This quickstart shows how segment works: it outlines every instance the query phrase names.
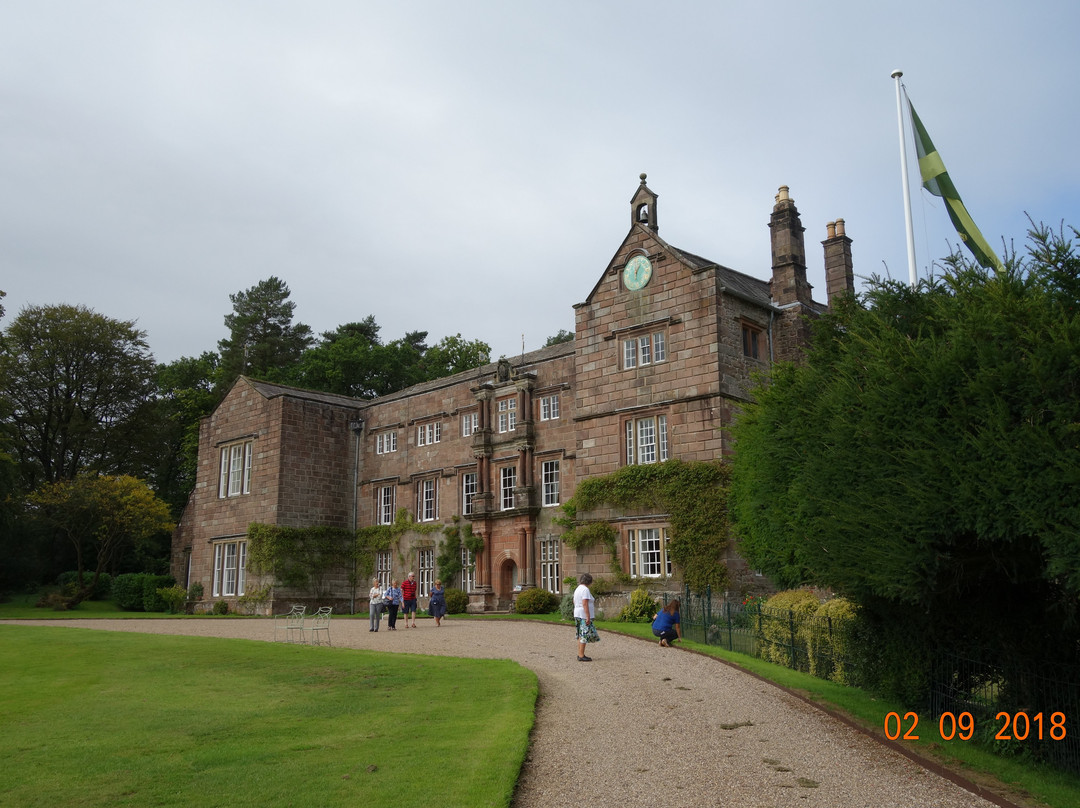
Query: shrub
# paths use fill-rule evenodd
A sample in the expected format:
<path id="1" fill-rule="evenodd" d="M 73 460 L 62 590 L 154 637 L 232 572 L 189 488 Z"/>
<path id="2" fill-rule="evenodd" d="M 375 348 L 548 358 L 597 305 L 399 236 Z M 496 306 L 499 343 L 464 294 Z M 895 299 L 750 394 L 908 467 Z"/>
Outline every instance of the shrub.
<path id="1" fill-rule="evenodd" d="M 527 614 L 547 614 L 559 610 L 559 597 L 546 589 L 535 588 L 522 591 L 516 599 L 515 607 L 516 613 Z"/>
<path id="2" fill-rule="evenodd" d="M 574 601 L 572 592 L 567 592 L 562 597 L 559 608 L 560 615 L 562 619 L 572 623 L 574 617 Z"/>
<path id="3" fill-rule="evenodd" d="M 143 610 L 147 612 L 165 612 L 168 608 L 168 604 L 159 594 L 159 590 L 175 585 L 175 579 L 171 576 L 164 576 L 145 574 L 143 582 Z"/>
<path id="4" fill-rule="evenodd" d="M 202 582 L 196 582 L 191 584 L 188 590 L 187 595 L 187 600 L 196 602 L 202 599 L 204 592 L 204 588 Z"/>
<path id="5" fill-rule="evenodd" d="M 809 671 L 805 636 L 800 636 L 799 628 L 803 622 L 814 614 L 820 603 L 816 595 L 807 590 L 789 590 L 772 595 L 761 610 L 759 642 L 759 654 L 763 659 L 804 672 Z"/>
<path id="6" fill-rule="evenodd" d="M 619 622 L 629 622 L 638 623 L 651 622 L 658 609 L 657 603 L 653 599 L 646 588 L 640 587 L 632 593 L 629 604 L 622 609 L 618 617 Z"/>
<path id="7" fill-rule="evenodd" d="M 170 587 L 158 588 L 156 592 L 158 599 L 165 603 L 169 614 L 177 614 L 183 611 L 184 605 L 187 599 L 187 591 L 182 587 L 178 585 L 174 585 Z"/>
<path id="8" fill-rule="evenodd" d="M 112 583 L 112 596 L 118 608 L 128 611 L 144 611 L 144 581 L 147 576 L 143 573 L 130 573 L 116 576 Z"/>
<path id="9" fill-rule="evenodd" d="M 445 596 L 448 614 L 461 614 L 466 612 L 469 604 L 469 597 L 464 591 L 454 588 L 447 588 L 445 592 Z"/>
<path id="10" fill-rule="evenodd" d="M 78 589 L 78 572 L 73 570 L 62 573 L 58 576 L 57 581 L 64 595 L 72 596 L 76 594 Z M 96 600 L 108 599 L 110 595 L 112 578 L 108 573 L 101 573 L 89 599 Z M 84 584 L 89 584 L 93 578 L 93 572 L 84 572 L 83 578 Z"/>
<path id="11" fill-rule="evenodd" d="M 71 602 L 67 596 L 60 592 L 53 592 L 43 595 L 36 604 L 36 608 L 49 608 L 55 611 L 65 611 L 71 608 Z"/>
<path id="12" fill-rule="evenodd" d="M 229 605 L 227 601 L 222 600 L 214 602 L 211 612 L 215 615 L 227 615 L 229 612 Z"/>
<path id="13" fill-rule="evenodd" d="M 804 624 L 800 632 L 806 644 L 809 663 L 809 671 L 812 675 L 850 685 L 849 663 L 850 645 L 849 638 L 854 628 L 857 613 L 855 605 L 844 598 L 833 598 L 819 605 L 812 618 Z"/>

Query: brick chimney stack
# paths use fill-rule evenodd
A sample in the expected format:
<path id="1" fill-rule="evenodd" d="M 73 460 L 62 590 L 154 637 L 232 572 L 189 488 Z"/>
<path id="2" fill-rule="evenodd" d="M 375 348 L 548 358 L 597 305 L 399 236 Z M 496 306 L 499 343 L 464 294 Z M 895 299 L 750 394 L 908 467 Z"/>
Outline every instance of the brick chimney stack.
<path id="1" fill-rule="evenodd" d="M 823 242 L 828 306 L 832 309 L 842 296 L 854 294 L 854 281 L 851 245 L 852 241 L 845 233 L 845 223 L 842 218 L 827 224 L 827 237 Z"/>
<path id="2" fill-rule="evenodd" d="M 790 199 L 788 186 L 781 186 L 775 199 L 775 203 L 770 220 L 772 259 L 772 279 L 770 285 L 770 293 L 774 304 L 781 306 L 797 303 L 811 305 L 811 287 L 807 281 L 805 249 L 803 234 L 804 230 L 794 202 Z"/>

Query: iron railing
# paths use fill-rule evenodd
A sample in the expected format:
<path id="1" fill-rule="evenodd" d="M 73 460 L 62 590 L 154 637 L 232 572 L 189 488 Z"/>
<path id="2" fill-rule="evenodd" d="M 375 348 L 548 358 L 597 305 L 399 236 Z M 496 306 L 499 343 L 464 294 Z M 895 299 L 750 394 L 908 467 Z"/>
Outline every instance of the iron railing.
<path id="1" fill-rule="evenodd" d="M 961 714 L 970 713 L 972 721 L 963 718 L 964 727 L 973 726 L 972 740 L 981 741 L 1001 754 L 1017 754 L 1040 760 L 1066 771 L 1080 773 L 1080 667 L 1012 664 L 970 658 L 954 653 L 939 653 L 933 659 L 922 709 L 929 705 L 930 717 L 937 724 L 948 713 L 941 727 L 946 732 L 961 731 Z M 747 602 L 696 594 L 687 590 L 680 596 L 683 637 L 694 641 L 753 656 L 843 684 L 856 685 L 874 682 L 873 671 L 863 669 L 863 662 L 872 665 L 875 657 L 866 646 L 874 640 L 864 637 L 856 640 L 857 620 L 823 618 L 789 609 L 768 608 L 753 600 Z"/>

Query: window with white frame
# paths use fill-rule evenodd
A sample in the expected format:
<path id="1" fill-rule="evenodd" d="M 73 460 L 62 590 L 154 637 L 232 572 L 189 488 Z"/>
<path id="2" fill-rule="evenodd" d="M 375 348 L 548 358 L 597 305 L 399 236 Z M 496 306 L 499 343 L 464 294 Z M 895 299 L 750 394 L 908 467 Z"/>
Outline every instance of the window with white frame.
<path id="1" fill-rule="evenodd" d="M 378 551 L 376 558 L 376 576 L 381 587 L 385 588 L 389 586 L 393 577 L 393 556 L 392 551 L 388 550 Z"/>
<path id="2" fill-rule="evenodd" d="M 417 436 L 416 445 L 421 446 L 428 445 L 440 442 L 441 438 L 441 423 L 436 421 L 424 424 L 417 425 Z"/>
<path id="3" fill-rule="evenodd" d="M 214 549 L 214 568 L 212 588 L 213 596 L 218 597 L 239 596 L 245 594 L 246 564 L 246 541 L 230 541 L 216 543 Z"/>
<path id="4" fill-rule="evenodd" d="M 437 480 L 433 478 L 420 480 L 417 485 L 417 521 L 434 521 L 437 517 Z"/>
<path id="5" fill-rule="evenodd" d="M 553 394 L 540 398 L 540 417 L 541 421 L 555 420 L 559 418 L 559 394 Z"/>
<path id="6" fill-rule="evenodd" d="M 471 413 L 467 413 L 462 416 L 462 437 L 470 437 L 478 428 L 479 415 L 476 411 Z"/>
<path id="7" fill-rule="evenodd" d="M 466 516 L 474 513 L 474 500 L 478 490 L 478 474 L 474 472 L 471 472 L 461 475 L 462 485 L 462 513 Z"/>
<path id="8" fill-rule="evenodd" d="M 559 593 L 561 589 L 559 554 L 560 541 L 557 537 L 539 540 L 540 562 L 540 584 L 542 588 L 554 593 Z"/>
<path id="9" fill-rule="evenodd" d="M 377 524 L 384 525 L 389 525 L 394 523 L 395 519 L 395 506 L 396 486 L 390 485 L 376 488 L 376 518 Z"/>
<path id="10" fill-rule="evenodd" d="M 380 432 L 375 436 L 376 442 L 376 454 L 382 454 L 389 453 L 397 451 L 397 435 L 396 431 Z"/>
<path id="11" fill-rule="evenodd" d="M 514 508 L 514 490 L 516 486 L 516 467 L 511 466 L 500 468 L 500 496 L 501 510 L 508 510 Z"/>
<path id="12" fill-rule="evenodd" d="M 669 455 L 666 414 L 633 419 L 625 421 L 625 457 L 627 465 L 648 464 L 667 460 Z"/>
<path id="13" fill-rule="evenodd" d="M 497 402 L 498 426 L 498 432 L 503 433 L 516 430 L 517 400 L 517 396 L 502 399 Z"/>
<path id="14" fill-rule="evenodd" d="M 542 502 L 542 506 L 553 506 L 559 504 L 560 482 L 560 460 L 552 460 L 550 461 L 544 461 L 541 468 L 542 490 L 543 491 Z"/>
<path id="15" fill-rule="evenodd" d="M 671 563 L 668 551 L 668 537 L 666 528 L 647 528 L 628 530 L 630 577 L 669 577 L 672 573 Z"/>
<path id="16" fill-rule="evenodd" d="M 434 567 L 435 565 L 434 548 L 419 548 L 418 553 L 418 596 L 422 597 L 426 597 L 430 596 L 434 579 Z"/>
<path id="17" fill-rule="evenodd" d="M 253 440 L 246 440 L 220 447 L 219 498 L 226 498 L 250 493 L 253 450 Z"/>
<path id="18" fill-rule="evenodd" d="M 622 360 L 624 369 L 629 369 L 641 366 L 645 366 L 666 361 L 666 337 L 663 331 L 654 333 L 625 338 L 623 342 Z"/>
<path id="19" fill-rule="evenodd" d="M 475 559 L 473 554 L 467 547 L 461 547 L 461 556 L 460 587 L 462 591 L 467 593 L 473 588 L 475 567 Z"/>

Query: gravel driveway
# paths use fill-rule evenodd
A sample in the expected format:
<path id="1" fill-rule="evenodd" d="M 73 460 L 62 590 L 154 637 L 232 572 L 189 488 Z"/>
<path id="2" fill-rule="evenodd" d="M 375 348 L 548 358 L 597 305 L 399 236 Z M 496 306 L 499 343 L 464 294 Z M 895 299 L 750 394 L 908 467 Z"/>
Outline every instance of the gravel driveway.
<path id="1" fill-rule="evenodd" d="M 334 646 L 397 652 L 485 658 L 509 658 L 538 673 L 540 696 L 531 746 L 514 801 L 515 808 L 556 808 L 594 804 L 633 808 L 720 806 L 727 808 L 780 808 L 784 806 L 819 806 L 823 808 L 970 808 L 1010 804 L 981 798 L 784 691 L 712 658 L 606 632 L 601 642 L 588 648 L 594 662 L 578 663 L 572 627 L 533 622 L 458 620 L 449 618 L 438 628 L 428 619 L 411 629 L 367 631 L 367 619 L 336 619 L 330 627 Z M 267 619 L 95 620 L 22 621 L 18 623 L 154 633 L 274 640 L 273 622 Z"/>

